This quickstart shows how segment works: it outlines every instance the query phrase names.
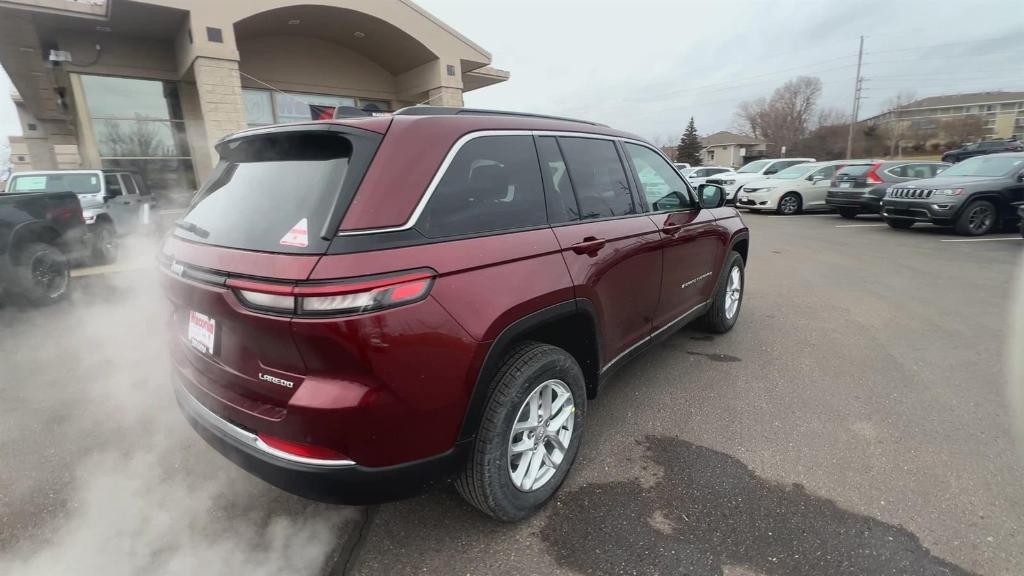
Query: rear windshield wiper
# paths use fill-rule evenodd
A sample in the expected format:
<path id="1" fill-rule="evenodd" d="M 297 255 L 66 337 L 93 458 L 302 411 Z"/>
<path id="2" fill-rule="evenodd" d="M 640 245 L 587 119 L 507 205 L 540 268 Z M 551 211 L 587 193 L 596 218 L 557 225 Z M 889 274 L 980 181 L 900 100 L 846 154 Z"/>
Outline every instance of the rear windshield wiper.
<path id="1" fill-rule="evenodd" d="M 182 220 L 175 221 L 175 226 L 191 233 L 201 238 L 207 239 L 211 233 L 203 228 L 193 223 Z"/>

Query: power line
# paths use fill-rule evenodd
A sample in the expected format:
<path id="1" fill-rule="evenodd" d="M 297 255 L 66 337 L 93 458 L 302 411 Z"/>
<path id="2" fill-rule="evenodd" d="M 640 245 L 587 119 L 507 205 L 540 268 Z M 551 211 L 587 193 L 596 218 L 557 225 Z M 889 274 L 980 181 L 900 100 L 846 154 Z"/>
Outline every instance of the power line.
<path id="1" fill-rule="evenodd" d="M 888 53 L 896 52 L 922 50 L 952 46 L 982 43 L 987 43 L 1001 41 L 1005 41 L 1005 38 L 986 38 L 984 39 L 980 39 L 964 41 L 946 43 L 922 46 L 871 51 L 865 53 L 865 55 Z"/>

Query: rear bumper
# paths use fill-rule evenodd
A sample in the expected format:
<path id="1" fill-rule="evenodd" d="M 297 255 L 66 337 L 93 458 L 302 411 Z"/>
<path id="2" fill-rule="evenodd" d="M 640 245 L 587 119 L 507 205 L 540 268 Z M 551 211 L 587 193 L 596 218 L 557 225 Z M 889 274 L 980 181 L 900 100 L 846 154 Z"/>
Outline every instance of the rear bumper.
<path id="1" fill-rule="evenodd" d="M 826 197 L 826 205 L 835 208 L 857 208 L 862 211 L 873 213 L 880 213 L 882 210 L 882 197 L 864 193 L 837 192 L 829 191 Z"/>
<path id="2" fill-rule="evenodd" d="M 455 472 L 472 440 L 459 443 L 446 453 L 422 460 L 389 467 L 365 467 L 351 461 L 335 461 L 319 464 L 279 456 L 261 446 L 254 434 L 214 413 L 197 400 L 182 384 L 177 373 L 173 372 L 175 395 L 181 411 L 195 431 L 209 444 L 224 456 L 253 475 L 285 491 L 307 498 L 324 502 L 348 504 L 368 504 L 392 500 L 410 496 Z"/>

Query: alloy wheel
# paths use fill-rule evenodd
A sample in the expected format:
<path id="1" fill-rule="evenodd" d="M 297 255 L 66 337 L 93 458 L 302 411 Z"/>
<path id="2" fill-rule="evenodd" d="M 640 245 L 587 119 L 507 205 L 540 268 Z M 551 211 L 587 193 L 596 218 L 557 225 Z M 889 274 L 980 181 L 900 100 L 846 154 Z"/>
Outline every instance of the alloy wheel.
<path id="1" fill-rule="evenodd" d="M 66 290 L 68 283 L 68 271 L 64 262 L 46 253 L 35 255 L 31 264 L 31 275 L 33 284 L 50 299 L 58 297 Z"/>
<path id="2" fill-rule="evenodd" d="M 566 455 L 573 433 L 575 406 L 573 395 L 566 383 L 553 378 L 541 384 L 531 392 L 520 408 L 510 435 L 508 455 L 508 470 L 513 484 L 522 492 L 532 492 L 542 487 L 552 479 Z"/>
<path id="3" fill-rule="evenodd" d="M 991 227 L 993 223 L 995 215 L 992 209 L 986 205 L 975 206 L 968 214 L 968 227 L 972 233 L 978 234 L 982 234 L 988 231 Z"/>
<path id="4" fill-rule="evenodd" d="M 799 203 L 795 196 L 787 196 L 782 198 L 780 202 L 780 209 L 782 213 L 788 215 L 794 214 L 798 211 Z"/>
<path id="5" fill-rule="evenodd" d="M 725 295 L 725 310 L 726 318 L 730 320 L 737 314 L 741 299 L 742 293 L 742 276 L 739 266 L 731 268 Z"/>

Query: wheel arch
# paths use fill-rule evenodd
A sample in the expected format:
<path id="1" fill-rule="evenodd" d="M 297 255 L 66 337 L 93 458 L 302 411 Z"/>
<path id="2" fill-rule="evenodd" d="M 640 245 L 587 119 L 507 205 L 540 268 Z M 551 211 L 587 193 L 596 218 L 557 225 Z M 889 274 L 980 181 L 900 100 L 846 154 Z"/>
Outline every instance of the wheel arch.
<path id="1" fill-rule="evenodd" d="M 520 318 L 505 328 L 492 343 L 486 354 L 476 379 L 465 414 L 458 438 L 460 442 L 475 437 L 491 390 L 492 381 L 509 349 L 516 344 L 525 341 L 538 341 L 564 349 L 576 359 L 584 374 L 588 396 L 592 398 L 596 395 L 599 382 L 601 357 L 599 331 L 596 312 L 593 303 L 585 299 L 575 299 L 550 306 Z"/>
<path id="2" fill-rule="evenodd" d="M 11 235 L 8 253 L 12 262 L 16 262 L 21 251 L 28 245 L 34 243 L 43 243 L 52 245 L 63 252 L 60 245 L 61 234 L 57 229 L 48 223 L 36 222 L 29 222 L 16 227 Z"/>

